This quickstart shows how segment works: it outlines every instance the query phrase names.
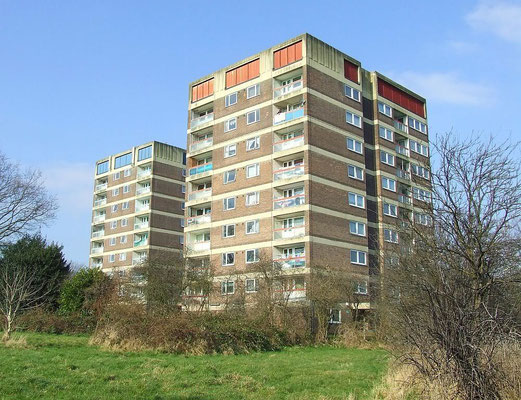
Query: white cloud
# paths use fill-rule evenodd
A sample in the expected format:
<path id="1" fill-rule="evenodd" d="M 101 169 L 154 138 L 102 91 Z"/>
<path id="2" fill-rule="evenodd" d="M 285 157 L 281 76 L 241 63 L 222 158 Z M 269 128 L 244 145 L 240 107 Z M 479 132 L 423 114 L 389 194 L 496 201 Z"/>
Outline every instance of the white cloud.
<path id="1" fill-rule="evenodd" d="M 490 32 L 505 40 L 521 44 L 521 4 L 517 4 L 498 1 L 481 1 L 475 9 L 471 13 L 466 16 L 466 20 L 473 28 Z"/>
<path id="2" fill-rule="evenodd" d="M 495 91 L 490 87 L 486 85 L 467 81 L 460 77 L 457 73 L 451 72 L 442 72 L 422 73 L 407 71 L 402 73 L 390 73 L 389 76 L 432 102 L 433 101 L 458 105 L 471 106 L 484 106 L 489 105 L 495 102 Z"/>
<path id="3" fill-rule="evenodd" d="M 448 42 L 448 47 L 453 51 L 456 53 L 465 55 L 476 52 L 478 50 L 478 46 L 476 44 L 464 41 L 457 40 L 453 40 Z"/>

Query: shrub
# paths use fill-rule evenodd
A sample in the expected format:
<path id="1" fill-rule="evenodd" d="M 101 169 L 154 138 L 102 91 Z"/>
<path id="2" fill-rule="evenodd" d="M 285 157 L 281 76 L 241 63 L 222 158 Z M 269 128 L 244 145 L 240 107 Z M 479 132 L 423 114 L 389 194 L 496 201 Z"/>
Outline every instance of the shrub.
<path id="1" fill-rule="evenodd" d="M 28 311 L 21 315 L 18 321 L 18 328 L 31 331 L 58 334 L 89 334 L 94 332 L 97 323 L 95 315 L 86 315 L 79 312 L 71 313 L 64 315 L 60 314 L 41 308 L 37 308 Z"/>
<path id="2" fill-rule="evenodd" d="M 82 269 L 75 273 L 72 277 L 65 281 L 60 291 L 59 304 L 59 314 L 66 314 L 78 312 L 86 314 L 92 313 L 92 306 L 99 296 L 97 289 L 104 286 L 104 283 L 109 279 L 99 268 L 91 268 L 89 269 Z"/>

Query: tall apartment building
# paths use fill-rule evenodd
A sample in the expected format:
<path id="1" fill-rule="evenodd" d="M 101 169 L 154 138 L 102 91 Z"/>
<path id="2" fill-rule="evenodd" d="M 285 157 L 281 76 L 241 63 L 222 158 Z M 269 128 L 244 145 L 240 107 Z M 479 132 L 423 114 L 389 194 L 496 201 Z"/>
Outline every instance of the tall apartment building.
<path id="1" fill-rule="evenodd" d="M 425 99 L 379 73 L 363 69 L 360 62 L 310 35 L 304 34 L 190 83 L 188 133 L 186 217 L 185 239 L 187 254 L 193 258 L 209 257 L 220 284 L 220 294 L 210 300 L 210 308 L 217 309 L 241 287 L 247 294 L 256 292 L 258 277 L 247 268 L 262 255 L 280 263 L 290 278 L 283 288 L 291 299 L 305 299 L 307 276 L 312 265 L 336 265 L 348 268 L 358 280 L 358 293 L 367 294 L 369 277 L 383 269 L 383 249 L 398 246 L 397 220 L 406 215 L 413 216 L 416 223 L 429 224 L 424 208 L 430 204 L 429 148 Z M 230 278 L 231 268 L 239 273 Z"/>
<path id="2" fill-rule="evenodd" d="M 96 163 L 91 236 L 90 263 L 91 267 L 99 267 L 109 274 L 116 270 L 123 274 L 125 270 L 143 261 L 148 257 L 167 252 L 183 252 L 183 239 L 186 154 L 184 150 L 170 145 L 153 141 L 102 159 Z"/>

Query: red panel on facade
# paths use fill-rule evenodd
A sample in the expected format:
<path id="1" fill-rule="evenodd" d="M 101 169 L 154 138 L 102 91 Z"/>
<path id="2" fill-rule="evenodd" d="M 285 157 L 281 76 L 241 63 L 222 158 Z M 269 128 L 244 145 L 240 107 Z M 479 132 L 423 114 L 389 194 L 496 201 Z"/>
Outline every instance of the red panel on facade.
<path id="1" fill-rule="evenodd" d="M 345 59 L 344 60 L 344 77 L 354 82 L 359 83 L 359 75 L 358 71 L 359 67 L 355 64 Z"/>
<path id="2" fill-rule="evenodd" d="M 261 60 L 257 59 L 234 69 L 226 72 L 226 88 L 234 86 L 249 80 L 258 77 L 260 74 L 260 61 Z"/>
<path id="3" fill-rule="evenodd" d="M 302 59 L 302 41 L 299 41 L 274 52 L 274 69 L 277 69 L 292 63 L 301 59 Z"/>
<path id="4" fill-rule="evenodd" d="M 386 82 L 378 78 L 378 93 L 383 97 L 422 117 L 424 118 L 425 114 L 424 103 L 410 95 Z"/>
<path id="5" fill-rule="evenodd" d="M 193 86 L 192 89 L 192 102 L 194 102 L 206 97 L 207 97 L 213 94 L 213 78 L 211 78 L 211 79 L 201 83 Z"/>

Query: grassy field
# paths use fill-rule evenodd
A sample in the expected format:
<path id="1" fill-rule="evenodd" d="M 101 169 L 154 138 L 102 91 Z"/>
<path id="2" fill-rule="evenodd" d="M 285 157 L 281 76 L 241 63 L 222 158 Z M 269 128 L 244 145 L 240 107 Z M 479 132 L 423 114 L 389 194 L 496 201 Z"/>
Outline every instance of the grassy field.
<path id="1" fill-rule="evenodd" d="M 126 353 L 116 353 L 89 346 L 87 337 L 65 336 L 26 333 L 27 345 L 21 348 L 7 347 L 0 344 L 0 399 L 7 399 L 167 399 L 348 399 L 350 394 L 355 399 L 364 399 L 386 371 L 387 355 L 383 350 L 346 349 L 329 347 L 311 348 L 292 348 L 277 352 L 230 356 L 219 355 L 207 356 L 185 356 L 148 352 Z"/>

